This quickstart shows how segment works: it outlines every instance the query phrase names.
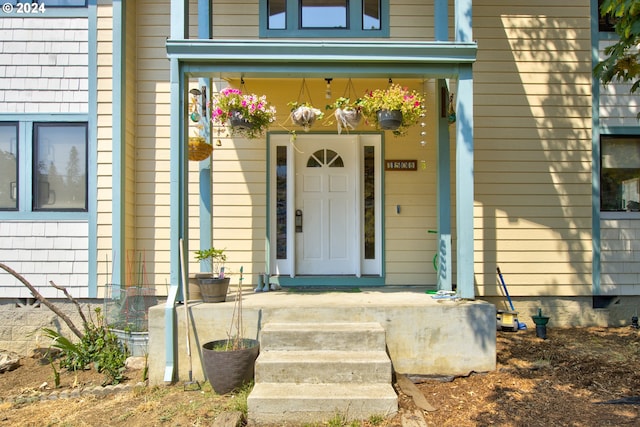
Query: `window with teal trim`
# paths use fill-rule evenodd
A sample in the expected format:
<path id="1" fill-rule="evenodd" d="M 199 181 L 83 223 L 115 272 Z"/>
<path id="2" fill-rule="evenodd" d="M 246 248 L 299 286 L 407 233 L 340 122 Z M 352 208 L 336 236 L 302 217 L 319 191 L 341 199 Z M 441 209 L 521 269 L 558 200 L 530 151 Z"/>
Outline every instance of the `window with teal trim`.
<path id="1" fill-rule="evenodd" d="M 604 0 L 598 0 L 598 8 L 599 24 L 598 22 L 600 32 L 616 32 L 614 27 L 617 20 L 616 18 L 610 15 L 602 16 L 600 12 Z"/>
<path id="2" fill-rule="evenodd" d="M 0 122 L 0 212 L 16 211 L 20 214 L 27 212 L 45 211 L 52 212 L 88 212 L 88 123 L 84 121 L 80 122 L 64 121 L 57 122 L 24 120 Z"/>
<path id="3" fill-rule="evenodd" d="M 354 37 L 389 37 L 389 0 L 268 0 L 261 3 L 260 36 L 269 38 L 286 37 Z"/>
<path id="4" fill-rule="evenodd" d="M 601 197 L 601 211 L 623 211 L 636 212 L 640 211 L 640 135 L 602 135 L 601 140 L 601 175 L 600 179 Z"/>
<path id="5" fill-rule="evenodd" d="M 17 203 L 18 184 L 18 123 L 12 122 L 0 123 L 0 210 L 15 210 L 19 207 Z"/>
<path id="6" fill-rule="evenodd" d="M 87 127 L 86 123 L 34 123 L 33 150 L 33 210 L 66 211 L 87 211 Z"/>

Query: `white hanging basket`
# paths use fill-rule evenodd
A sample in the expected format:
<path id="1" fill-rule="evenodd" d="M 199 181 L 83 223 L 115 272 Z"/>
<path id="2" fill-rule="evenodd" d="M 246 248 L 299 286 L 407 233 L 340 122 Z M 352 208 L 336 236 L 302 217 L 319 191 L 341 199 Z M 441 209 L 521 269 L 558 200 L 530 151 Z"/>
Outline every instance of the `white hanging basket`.
<path id="1" fill-rule="evenodd" d="M 354 130 L 360 123 L 362 119 L 362 114 L 360 110 L 346 107 L 345 109 L 337 108 L 334 113 L 337 122 L 338 134 L 341 134 L 343 127 L 347 130 Z"/>
<path id="2" fill-rule="evenodd" d="M 313 107 L 307 106 L 300 106 L 291 112 L 291 118 L 294 124 L 304 127 L 305 131 L 309 131 L 310 128 L 316 120 L 322 113 L 319 109 Z"/>

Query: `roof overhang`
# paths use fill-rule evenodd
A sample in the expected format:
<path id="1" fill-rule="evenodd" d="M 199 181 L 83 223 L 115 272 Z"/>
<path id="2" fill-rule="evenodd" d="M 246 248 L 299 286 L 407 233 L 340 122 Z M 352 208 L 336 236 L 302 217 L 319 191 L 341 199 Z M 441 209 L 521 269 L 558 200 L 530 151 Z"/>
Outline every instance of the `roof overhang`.
<path id="1" fill-rule="evenodd" d="M 458 74 L 458 68 L 462 65 L 470 65 L 476 61 L 477 43 L 433 42 L 358 41 L 306 40 L 207 40 L 195 39 L 175 40 L 169 39 L 166 43 L 168 57 L 179 61 L 184 72 L 192 76 L 222 74 L 227 77 L 239 76 L 258 77 L 285 77 L 294 76 L 323 77 L 330 74 L 334 77 L 413 77 L 417 78 L 434 77 L 452 77 Z"/>

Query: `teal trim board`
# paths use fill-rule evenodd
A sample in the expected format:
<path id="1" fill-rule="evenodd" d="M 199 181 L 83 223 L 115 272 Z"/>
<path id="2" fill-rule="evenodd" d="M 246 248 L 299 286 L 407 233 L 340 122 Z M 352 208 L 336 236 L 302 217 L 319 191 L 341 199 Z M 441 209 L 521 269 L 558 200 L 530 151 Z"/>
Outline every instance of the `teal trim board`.
<path id="1" fill-rule="evenodd" d="M 308 287 L 321 288 L 326 287 L 327 289 L 334 288 L 373 287 L 380 287 L 385 285 L 384 281 L 384 277 L 376 276 L 363 276 L 359 277 L 351 276 L 298 276 L 294 277 L 286 276 L 271 276 L 270 283 L 276 283 L 283 288 L 294 287 Z"/>
<path id="2" fill-rule="evenodd" d="M 125 164 L 126 153 L 125 128 L 125 101 L 126 97 L 125 90 L 126 68 L 125 64 L 126 46 L 126 27 L 125 6 L 121 0 L 114 0 L 113 5 L 113 55 L 112 112 L 113 116 L 112 145 L 112 243 L 111 278 L 112 284 L 121 286 L 125 286 L 125 244 L 124 240 L 125 214 L 126 169 Z"/>
<path id="3" fill-rule="evenodd" d="M 600 159 L 600 119 L 599 115 L 600 95 L 600 81 L 595 75 L 592 79 L 592 180 L 592 295 L 599 295 L 601 291 L 601 240 L 600 217 L 600 168 L 601 164 Z M 591 26 L 592 56 L 592 70 L 599 63 L 599 42 L 600 38 L 599 25 L 599 0 L 590 0 Z"/>
<path id="4" fill-rule="evenodd" d="M 97 13 L 96 0 L 89 0 L 88 5 L 88 169 L 87 173 L 88 181 L 88 211 L 89 229 L 88 256 L 89 261 L 88 272 L 88 296 L 95 299 L 98 295 L 97 258 L 97 138 Z"/>

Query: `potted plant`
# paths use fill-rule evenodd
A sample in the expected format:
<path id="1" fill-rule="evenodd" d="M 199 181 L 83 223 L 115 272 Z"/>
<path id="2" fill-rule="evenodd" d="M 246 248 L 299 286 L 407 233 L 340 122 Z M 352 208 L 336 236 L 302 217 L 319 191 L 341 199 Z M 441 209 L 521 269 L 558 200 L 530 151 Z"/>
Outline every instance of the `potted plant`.
<path id="1" fill-rule="evenodd" d="M 338 97 L 333 104 L 327 106 L 327 109 L 334 109 L 334 117 L 335 117 L 339 134 L 341 134 L 342 128 L 349 130 L 353 130 L 362 122 L 363 102 L 362 98 L 358 98 L 353 101 L 349 98 L 345 97 Z"/>
<path id="2" fill-rule="evenodd" d="M 226 255 L 223 249 L 217 249 L 213 247 L 207 249 L 203 249 L 195 251 L 195 259 L 210 265 L 212 271 L 204 273 L 199 273 L 195 276 L 203 302 L 207 303 L 214 302 L 225 302 L 230 281 L 229 277 L 225 277 L 225 273 L 224 264 L 226 260 Z"/>
<path id="3" fill-rule="evenodd" d="M 219 394 L 226 394 L 253 380 L 255 369 L 255 362 L 259 353 L 259 340 L 244 337 L 242 305 L 242 290 L 243 270 L 241 266 L 239 279 L 236 292 L 233 313 L 226 339 L 217 340 L 206 342 L 202 347 L 202 356 L 205 374 L 214 391 Z"/>
<path id="4" fill-rule="evenodd" d="M 290 116 L 294 124 L 304 127 L 305 132 L 309 130 L 316 120 L 320 120 L 324 117 L 324 113 L 307 102 L 302 103 L 296 102 L 289 102 L 288 105 L 291 109 Z"/>
<path id="5" fill-rule="evenodd" d="M 211 105 L 212 120 L 222 126 L 229 126 L 232 135 L 239 134 L 251 139 L 259 138 L 263 133 L 275 120 L 276 108 L 268 103 L 265 95 L 259 96 L 255 94 L 245 94 L 239 89 L 229 87 L 222 90 L 214 96 Z"/>
<path id="6" fill-rule="evenodd" d="M 363 97 L 362 101 L 364 114 L 377 129 L 386 130 L 392 130 L 394 135 L 398 136 L 406 134 L 408 127 L 416 124 L 423 115 L 424 110 L 423 105 L 424 99 L 419 93 L 410 90 L 397 84 L 391 84 L 385 89 L 377 89 L 366 93 Z"/>

